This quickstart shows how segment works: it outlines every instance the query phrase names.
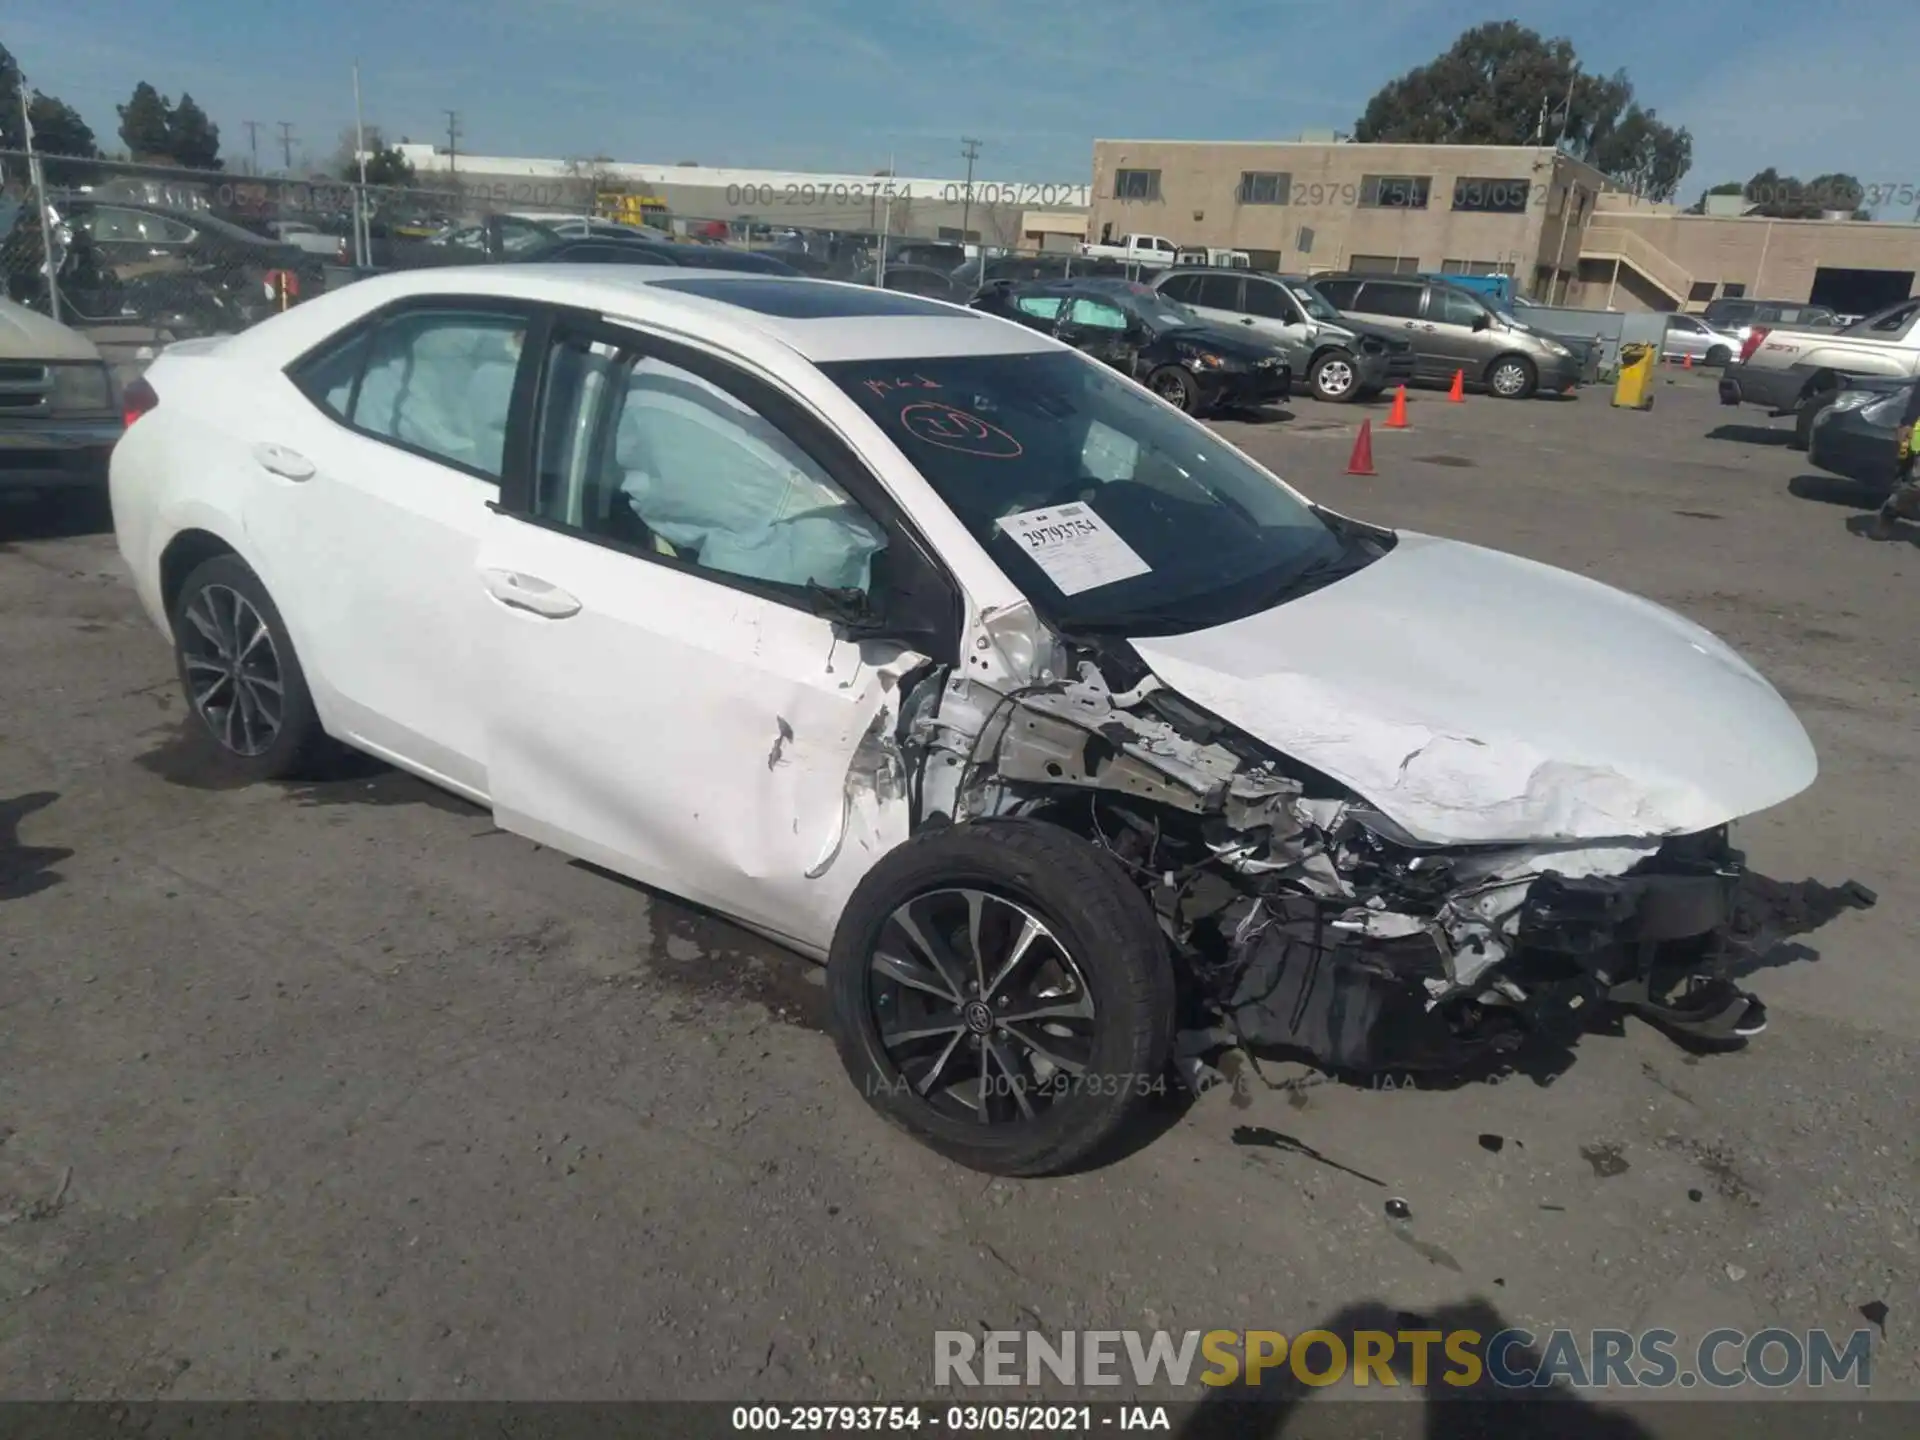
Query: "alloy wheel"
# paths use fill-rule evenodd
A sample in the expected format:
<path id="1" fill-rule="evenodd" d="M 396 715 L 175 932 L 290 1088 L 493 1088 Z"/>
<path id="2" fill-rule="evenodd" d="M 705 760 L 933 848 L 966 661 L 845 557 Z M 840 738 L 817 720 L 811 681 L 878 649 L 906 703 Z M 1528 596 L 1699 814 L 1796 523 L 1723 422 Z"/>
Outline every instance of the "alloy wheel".
<path id="1" fill-rule="evenodd" d="M 1331 397 L 1340 397 L 1346 395 L 1354 384 L 1354 372 L 1346 362 L 1339 360 L 1330 360 L 1322 363 L 1318 373 L 1318 384 L 1323 393 Z"/>
<path id="2" fill-rule="evenodd" d="M 1492 377 L 1492 388 L 1503 397 L 1511 397 L 1518 394 L 1526 385 L 1526 373 L 1523 367 L 1514 362 L 1508 362 L 1497 367 Z"/>
<path id="3" fill-rule="evenodd" d="M 869 959 L 868 993 L 875 1027 L 888 1059 L 906 1085 L 938 1112 L 988 1125 L 1027 1122 L 1092 1082 L 1086 1073 L 1093 1059 L 1096 1007 L 1082 969 L 1041 918 L 1015 901 L 976 888 L 925 891 L 891 911 Z"/>
<path id="4" fill-rule="evenodd" d="M 1163 373 L 1153 380 L 1153 390 L 1157 395 L 1181 408 L 1185 408 L 1186 390 L 1179 375 L 1171 373 Z"/>
<path id="5" fill-rule="evenodd" d="M 200 589 L 182 612 L 186 622 L 179 639 L 187 686 L 194 709 L 220 744 L 237 755 L 255 758 L 270 749 L 280 732 L 283 718 L 284 680 L 271 629 L 254 605 L 238 591 L 226 585 L 209 584 Z"/>

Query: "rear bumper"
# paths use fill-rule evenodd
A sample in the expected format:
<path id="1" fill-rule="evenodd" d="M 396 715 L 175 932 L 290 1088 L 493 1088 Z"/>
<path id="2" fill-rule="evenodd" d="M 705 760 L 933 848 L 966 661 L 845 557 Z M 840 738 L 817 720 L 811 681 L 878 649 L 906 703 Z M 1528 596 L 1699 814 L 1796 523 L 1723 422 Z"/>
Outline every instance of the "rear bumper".
<path id="1" fill-rule="evenodd" d="M 40 424 L 0 424 L 0 492 L 34 491 L 46 489 L 104 487 L 111 450 L 123 431 L 119 421 L 97 420 Z"/>
<path id="2" fill-rule="evenodd" d="M 1719 398 L 1724 405 L 1758 405 L 1777 412 L 1785 413 L 1795 409 L 1808 377 L 1795 370 L 1758 369 L 1735 360 L 1726 367 L 1718 382 Z"/>

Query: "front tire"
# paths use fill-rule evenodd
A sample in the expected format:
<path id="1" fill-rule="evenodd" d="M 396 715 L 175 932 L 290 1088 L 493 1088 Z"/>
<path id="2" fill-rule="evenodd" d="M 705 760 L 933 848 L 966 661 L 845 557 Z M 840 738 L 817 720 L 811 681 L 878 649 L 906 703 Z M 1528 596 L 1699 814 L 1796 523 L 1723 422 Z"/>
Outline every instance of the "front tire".
<path id="1" fill-rule="evenodd" d="M 189 574 L 175 598 L 170 615 L 179 676 L 194 719 L 228 768 L 246 780 L 261 781 L 295 777 L 311 763 L 325 738 L 286 626 L 266 589 L 254 572 L 234 554 L 223 554 L 203 562 Z"/>
<path id="2" fill-rule="evenodd" d="M 936 1151 L 974 1170 L 1017 1177 L 1056 1173 L 1096 1155 L 1114 1139 L 1146 1097 L 1166 1089 L 1175 1003 L 1174 979 L 1165 944 L 1143 893 L 1109 855 L 1063 828 L 1024 819 L 987 819 L 927 830 L 882 857 L 856 888 L 836 929 L 827 974 L 833 1036 L 846 1071 L 876 1111 Z"/>
<path id="3" fill-rule="evenodd" d="M 1154 394 L 1190 415 L 1197 414 L 1200 404 L 1199 386 L 1192 376 L 1177 365 L 1165 365 L 1148 374 L 1147 384 Z"/>
<path id="4" fill-rule="evenodd" d="M 1519 354 L 1499 357 L 1489 368 L 1486 382 L 1490 391 L 1499 398 L 1519 400 L 1531 397 L 1537 385 L 1537 372 L 1531 361 Z"/>
<path id="5" fill-rule="evenodd" d="M 1328 403 L 1350 403 L 1361 397 L 1361 389 L 1354 357 L 1347 352 L 1335 350 L 1327 353 L 1313 363 L 1308 383 L 1315 398 Z"/>
<path id="6" fill-rule="evenodd" d="M 1706 354 L 1704 364 L 1710 367 L 1723 367 L 1728 364 L 1731 358 L 1731 352 L 1726 346 L 1713 346 Z"/>

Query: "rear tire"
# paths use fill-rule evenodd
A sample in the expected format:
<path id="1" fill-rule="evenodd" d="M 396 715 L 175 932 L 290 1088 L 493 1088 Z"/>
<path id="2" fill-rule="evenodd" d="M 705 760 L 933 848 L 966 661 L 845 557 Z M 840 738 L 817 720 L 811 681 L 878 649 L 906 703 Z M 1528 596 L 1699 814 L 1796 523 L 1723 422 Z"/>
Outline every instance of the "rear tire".
<path id="1" fill-rule="evenodd" d="M 1190 415 L 1198 413 L 1200 399 L 1199 387 L 1191 375 L 1177 365 L 1164 365 L 1150 373 L 1146 383 L 1155 394 Z"/>
<path id="2" fill-rule="evenodd" d="M 310 766 L 326 739 L 285 624 L 262 582 L 242 560 L 230 553 L 209 558 L 188 575 L 175 598 L 170 614 L 179 677 L 198 731 L 212 743 L 224 766 L 251 782 L 293 778 Z"/>
<path id="3" fill-rule="evenodd" d="M 1723 367 L 1728 364 L 1731 358 L 1731 351 L 1726 346 L 1714 346 L 1707 352 L 1704 363 L 1711 367 Z"/>
<path id="4" fill-rule="evenodd" d="M 987 819 L 927 830 L 882 857 L 858 885 L 838 924 L 826 973 L 833 1035 L 846 1072 L 877 1112 L 934 1150 L 972 1169 L 995 1174 L 1029 1176 L 1060 1172 L 1094 1156 L 1113 1141 L 1148 1095 L 1165 1092 L 1171 1047 L 1176 990 L 1166 944 L 1142 892 L 1110 856 L 1066 829 L 1027 819 Z"/>

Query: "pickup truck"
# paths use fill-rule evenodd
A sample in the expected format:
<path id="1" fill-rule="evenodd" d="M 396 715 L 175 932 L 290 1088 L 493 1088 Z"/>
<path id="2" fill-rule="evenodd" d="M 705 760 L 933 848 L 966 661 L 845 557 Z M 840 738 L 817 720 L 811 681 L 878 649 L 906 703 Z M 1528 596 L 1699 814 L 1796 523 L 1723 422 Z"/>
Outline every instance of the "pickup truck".
<path id="1" fill-rule="evenodd" d="M 1172 241 L 1162 236 L 1143 234 L 1123 234 L 1109 243 L 1081 243 L 1079 253 L 1086 257 L 1116 260 L 1128 264 L 1154 268 L 1165 268 L 1175 264 L 1180 252 Z"/>
<path id="2" fill-rule="evenodd" d="M 1912 379 L 1920 374 L 1920 296 L 1898 303 L 1838 332 L 1775 330 L 1757 324 L 1747 337 L 1737 361 L 1727 366 L 1718 385 L 1722 404 L 1764 406 L 1772 416 L 1795 416 L 1794 447 L 1806 449 L 1817 417 L 1850 379 L 1865 377 Z"/>

